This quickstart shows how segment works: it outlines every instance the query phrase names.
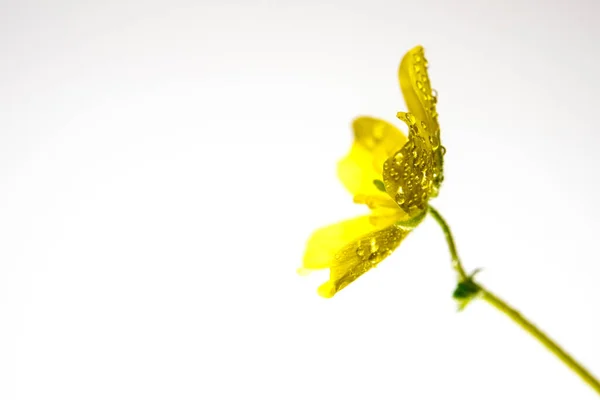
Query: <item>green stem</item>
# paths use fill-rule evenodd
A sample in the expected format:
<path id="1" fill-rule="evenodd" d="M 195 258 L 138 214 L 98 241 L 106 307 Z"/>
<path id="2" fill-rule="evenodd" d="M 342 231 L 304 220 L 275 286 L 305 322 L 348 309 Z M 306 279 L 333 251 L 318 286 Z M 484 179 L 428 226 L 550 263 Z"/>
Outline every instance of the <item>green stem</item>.
<path id="1" fill-rule="evenodd" d="M 459 282 L 470 281 L 476 287 L 481 298 L 514 321 L 518 325 L 536 339 L 575 373 L 598 394 L 600 394 L 600 382 L 587 370 L 552 339 L 504 301 L 486 289 L 481 285 L 473 281 L 473 277 L 468 275 L 462 266 L 450 228 L 439 212 L 429 205 L 429 212 L 442 228 L 452 257 L 452 264 L 459 276 Z"/>
<path id="2" fill-rule="evenodd" d="M 457 249 L 449 226 L 441 215 L 436 209 L 429 205 L 429 212 L 432 216 L 438 223 L 441 227 L 443 231 L 451 254 L 452 264 L 453 267 L 459 275 L 460 280 L 467 280 L 468 276 L 462 265 L 462 263 L 458 255 Z"/>

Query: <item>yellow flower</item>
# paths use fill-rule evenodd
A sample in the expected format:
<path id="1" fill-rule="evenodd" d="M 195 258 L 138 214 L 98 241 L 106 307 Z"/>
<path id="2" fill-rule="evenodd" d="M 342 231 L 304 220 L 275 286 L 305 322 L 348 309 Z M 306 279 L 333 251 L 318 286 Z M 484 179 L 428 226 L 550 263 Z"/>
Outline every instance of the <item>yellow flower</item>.
<path id="1" fill-rule="evenodd" d="M 422 46 L 416 46 L 403 57 L 398 71 L 401 90 L 409 112 L 398 112 L 397 117 L 409 126 L 408 138 L 394 126 L 382 120 L 369 117 L 360 117 L 353 122 L 354 142 L 349 153 L 338 165 L 338 174 L 341 181 L 354 197 L 356 203 L 368 205 L 370 214 L 325 227 L 316 231 L 308 241 L 303 261 L 303 267 L 298 270 L 302 274 L 321 269 L 330 269 L 330 279 L 318 288 L 318 292 L 322 297 L 330 298 L 364 273 L 377 265 L 394 251 L 405 237 L 421 222 L 426 214 L 429 199 L 436 196 L 443 179 L 442 167 L 444 150 L 440 142 L 440 133 L 436 109 L 436 95 L 431 88 L 427 71 L 427 65 Z"/>

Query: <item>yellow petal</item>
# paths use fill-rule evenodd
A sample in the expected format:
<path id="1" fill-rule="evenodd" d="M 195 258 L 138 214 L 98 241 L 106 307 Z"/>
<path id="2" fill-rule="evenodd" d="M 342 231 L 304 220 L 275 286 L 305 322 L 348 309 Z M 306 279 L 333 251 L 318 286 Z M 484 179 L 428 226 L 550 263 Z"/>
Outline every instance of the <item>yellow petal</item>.
<path id="1" fill-rule="evenodd" d="M 347 189 L 354 195 L 373 196 L 381 196 L 382 192 L 373 184 L 374 180 L 381 180 L 383 165 L 386 159 L 403 146 L 407 139 L 402 132 L 392 125 L 382 120 L 370 117 L 360 117 L 353 121 L 354 142 L 348 155 L 338 163 L 338 176 Z"/>
<path id="2" fill-rule="evenodd" d="M 395 201 L 402 210 L 412 217 L 420 214 L 425 211 L 430 196 L 435 193 L 434 181 L 435 171 L 434 151 L 427 141 L 428 135 L 424 130 L 421 121 L 409 113 L 398 113 L 398 117 L 409 125 L 409 136 L 408 141 L 403 148 L 386 160 L 384 164 L 383 179 L 386 191 Z"/>
<path id="3" fill-rule="evenodd" d="M 363 216 L 348 220 L 321 228 L 314 232 L 312 236 L 308 240 L 301 270 L 311 270 L 329 268 L 335 261 L 335 257 L 338 251 L 348 243 L 353 241 L 373 231 L 382 228 L 376 222 L 372 222 L 370 216 Z"/>
<path id="4" fill-rule="evenodd" d="M 408 107 L 409 112 L 413 114 L 416 118 L 424 122 L 428 125 L 430 131 L 435 132 L 439 130 L 437 118 L 436 104 L 437 100 L 432 90 L 427 70 L 427 61 L 425 58 L 424 51 L 421 46 L 417 46 L 408 52 L 402 59 L 399 69 L 399 77 L 401 89 Z"/>
<path id="5" fill-rule="evenodd" d="M 399 79 L 402 92 L 408 107 L 408 111 L 421 121 L 422 127 L 421 132 L 427 132 L 426 139 L 426 145 L 431 147 L 434 153 L 434 181 L 432 197 L 437 195 L 437 191 L 443 179 L 443 148 L 440 141 L 440 130 L 438 122 L 438 114 L 436 109 L 437 99 L 437 94 L 432 90 L 427 70 L 427 61 L 425 57 L 423 47 L 417 46 L 408 52 L 402 59 L 399 69 Z"/>
<path id="6" fill-rule="evenodd" d="M 411 229 L 404 229 L 394 224 L 387 227 L 367 234 L 347 244 L 336 253 L 335 261 L 330 268 L 330 279 L 318 288 L 318 293 L 325 298 L 332 298 L 336 293 L 344 288 L 370 269 L 376 266 L 396 249 L 400 243 L 409 233 Z"/>
<path id="7" fill-rule="evenodd" d="M 330 297 L 353 281 L 365 272 L 375 266 L 390 254 L 413 227 L 403 227 L 396 224 L 399 217 L 403 215 L 391 209 L 380 209 L 371 215 L 355 218 L 322 228 L 316 231 L 308 242 L 304 258 L 303 267 L 297 272 L 304 274 L 316 269 L 330 268 L 330 279 L 318 289 L 319 294 L 325 297 Z"/>

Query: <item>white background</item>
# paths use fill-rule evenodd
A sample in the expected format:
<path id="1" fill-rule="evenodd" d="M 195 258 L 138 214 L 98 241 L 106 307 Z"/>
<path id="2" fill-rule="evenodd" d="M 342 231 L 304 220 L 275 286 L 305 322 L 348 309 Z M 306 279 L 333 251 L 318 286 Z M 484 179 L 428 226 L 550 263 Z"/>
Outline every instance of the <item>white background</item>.
<path id="1" fill-rule="evenodd" d="M 455 284 L 443 235 L 428 218 L 389 259 L 328 301 L 315 294 L 327 274 L 297 277 L 306 239 L 315 228 L 362 213 L 336 179 L 335 164 L 351 146 L 350 121 L 360 114 L 395 120 L 395 112 L 405 109 L 395 73 L 403 53 L 417 44 L 425 45 L 433 86 L 438 90 L 443 142 L 447 148 L 445 183 L 435 205 L 449 219 L 467 268 L 484 267 L 479 279 L 538 323 L 596 374 L 600 376 L 600 253 L 599 130 L 600 4 L 596 1 L 368 1 L 222 1 L 158 2 L 66 1 L 2 1 L 0 16 L 0 398 L 5 399 L 541 399 L 594 399 L 594 393 L 550 354 L 490 306 L 477 302 L 459 314 L 450 296 Z"/>

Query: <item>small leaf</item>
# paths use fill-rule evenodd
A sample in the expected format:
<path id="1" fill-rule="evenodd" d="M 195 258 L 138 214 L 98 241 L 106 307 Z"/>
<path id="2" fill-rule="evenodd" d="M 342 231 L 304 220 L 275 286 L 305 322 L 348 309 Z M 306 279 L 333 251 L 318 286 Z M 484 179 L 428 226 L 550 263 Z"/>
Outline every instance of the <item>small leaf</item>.
<path id="1" fill-rule="evenodd" d="M 471 297 L 475 295 L 479 292 L 479 287 L 471 280 L 467 280 L 458 283 L 456 288 L 453 293 L 453 297 L 458 300 L 466 299 Z"/>
<path id="2" fill-rule="evenodd" d="M 459 282 L 458 283 L 453 293 L 453 298 L 457 301 L 458 305 L 458 310 L 462 311 L 469 303 L 472 300 L 478 295 L 480 291 L 480 287 L 474 282 L 473 277 L 481 270 L 477 269 L 465 279 Z"/>

